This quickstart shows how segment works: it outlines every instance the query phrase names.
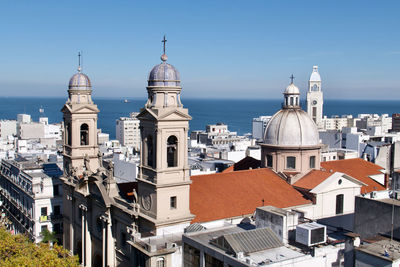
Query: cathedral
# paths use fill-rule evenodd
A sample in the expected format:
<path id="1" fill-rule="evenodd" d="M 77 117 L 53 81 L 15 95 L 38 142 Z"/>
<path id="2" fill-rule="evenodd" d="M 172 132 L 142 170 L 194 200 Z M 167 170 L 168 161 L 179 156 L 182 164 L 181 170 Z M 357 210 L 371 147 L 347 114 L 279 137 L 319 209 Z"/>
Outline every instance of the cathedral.
<path id="1" fill-rule="evenodd" d="M 165 267 L 182 266 L 186 255 L 192 253 L 189 248 L 182 246 L 182 235 L 187 232 L 196 231 L 229 223 L 234 224 L 251 218 L 256 208 L 262 206 L 301 210 L 309 218 L 319 218 L 335 215 L 334 211 L 328 214 L 326 205 L 334 206 L 332 201 L 322 200 L 327 196 L 340 200 L 340 214 L 354 212 L 354 194 L 384 188 L 368 177 L 377 174 L 374 166 L 369 166 L 371 171 L 365 174 L 354 173 L 352 178 L 343 174 L 348 168 L 348 163 L 353 167 L 364 163 L 354 161 L 338 165 L 333 163 L 322 168 L 320 160 L 321 147 L 317 126 L 322 115 L 321 79 L 315 66 L 311 76 L 307 98 L 310 114 L 300 109 L 300 90 L 293 82 L 285 89 L 282 107 L 271 119 L 265 131 L 261 151 L 261 162 L 253 160 L 252 167 L 246 168 L 244 163 L 241 170 L 229 169 L 221 173 L 189 177 L 187 138 L 191 117 L 181 101 L 181 83 L 179 71 L 167 61 L 164 38 L 164 52 L 161 58 L 161 63 L 153 67 L 149 74 L 147 88 L 148 99 L 137 117 L 140 121 L 141 145 L 141 157 L 137 182 L 117 183 L 113 175 L 113 162 L 102 159 L 97 140 L 97 123 L 99 110 L 92 99 L 92 86 L 89 77 L 83 73 L 80 66 L 69 82 L 67 101 L 62 109 L 64 122 L 63 155 L 64 171 L 63 180 L 63 246 L 78 257 L 83 266 L 148 266 Z M 314 186 L 328 181 L 333 184 L 329 192 L 312 191 Z M 188 255 L 198 262 L 204 262 L 204 255 Z M 349 190 L 347 196 L 340 193 L 345 184 Z M 338 183 L 338 179 L 347 181 Z"/>

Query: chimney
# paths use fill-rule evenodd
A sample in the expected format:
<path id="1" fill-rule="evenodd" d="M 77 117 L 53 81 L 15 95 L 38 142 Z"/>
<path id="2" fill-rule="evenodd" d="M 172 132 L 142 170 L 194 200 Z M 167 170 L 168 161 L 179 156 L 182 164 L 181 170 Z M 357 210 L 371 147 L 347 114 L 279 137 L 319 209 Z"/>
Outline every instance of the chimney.
<path id="1" fill-rule="evenodd" d="M 384 175 L 384 185 L 385 189 L 389 189 L 389 175 L 390 174 L 386 173 Z"/>

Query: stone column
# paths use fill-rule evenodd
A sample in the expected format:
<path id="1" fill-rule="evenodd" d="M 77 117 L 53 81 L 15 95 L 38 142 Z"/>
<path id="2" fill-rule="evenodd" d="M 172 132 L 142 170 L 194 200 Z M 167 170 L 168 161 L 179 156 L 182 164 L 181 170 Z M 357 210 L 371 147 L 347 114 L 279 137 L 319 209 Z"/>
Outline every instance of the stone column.
<path id="1" fill-rule="evenodd" d="M 79 204 L 79 210 L 80 208 L 82 212 L 81 221 L 81 241 L 82 245 L 81 252 L 82 258 L 81 258 L 83 267 L 84 266 L 87 266 L 86 258 L 86 245 L 87 247 L 86 240 L 86 225 L 85 220 L 87 207 L 85 205 L 81 204 L 80 206 Z"/>
<path id="2" fill-rule="evenodd" d="M 102 259 L 103 267 L 107 267 L 107 258 L 108 260 L 107 254 L 108 256 L 107 249 L 108 249 L 107 244 L 108 240 L 107 233 L 108 218 L 106 215 L 102 215 L 101 217 L 103 229 L 102 227 L 102 238 L 103 236 L 102 243 Z"/>
<path id="3" fill-rule="evenodd" d="M 92 266 L 92 255 L 91 250 L 92 252 L 92 247 L 91 236 L 89 230 L 88 217 L 87 210 L 86 208 L 84 215 L 85 213 L 85 248 L 86 252 L 85 254 L 86 258 L 85 263 L 86 261 L 86 266 Z"/>
<path id="4" fill-rule="evenodd" d="M 205 257 L 204 252 L 202 249 L 200 252 L 200 267 L 205 267 Z"/>
<path id="5" fill-rule="evenodd" d="M 112 232 L 112 223 L 110 218 L 109 216 L 107 227 L 107 265 L 110 266 L 115 266 L 114 261 L 115 257 L 114 256 L 115 251 L 114 244 L 114 240 Z"/>

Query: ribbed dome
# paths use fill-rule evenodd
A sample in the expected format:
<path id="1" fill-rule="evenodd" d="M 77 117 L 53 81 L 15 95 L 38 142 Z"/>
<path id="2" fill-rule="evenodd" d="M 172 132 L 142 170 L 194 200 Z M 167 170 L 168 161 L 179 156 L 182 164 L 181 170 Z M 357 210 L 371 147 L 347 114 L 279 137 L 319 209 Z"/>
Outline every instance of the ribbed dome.
<path id="1" fill-rule="evenodd" d="M 286 88 L 286 91 L 285 89 L 284 94 L 300 94 L 299 89 L 299 88 L 292 83 Z"/>
<path id="2" fill-rule="evenodd" d="M 84 74 L 80 72 L 78 72 L 72 76 L 69 82 L 69 89 L 76 90 L 91 90 L 91 84 L 90 80 L 87 75 Z"/>
<path id="3" fill-rule="evenodd" d="M 275 114 L 270 121 L 267 126 L 264 137 L 264 144 L 279 146 L 291 146 L 295 147 L 308 146 L 315 146 L 319 144 L 319 134 L 316 125 L 306 112 L 300 109 L 282 109 Z"/>
<path id="4" fill-rule="evenodd" d="M 180 86 L 180 76 L 178 70 L 173 66 L 165 62 L 162 62 L 162 63 L 155 66 L 151 71 L 149 75 L 148 84 L 148 86 L 158 86 L 162 87 L 166 86 L 170 87 Z"/>

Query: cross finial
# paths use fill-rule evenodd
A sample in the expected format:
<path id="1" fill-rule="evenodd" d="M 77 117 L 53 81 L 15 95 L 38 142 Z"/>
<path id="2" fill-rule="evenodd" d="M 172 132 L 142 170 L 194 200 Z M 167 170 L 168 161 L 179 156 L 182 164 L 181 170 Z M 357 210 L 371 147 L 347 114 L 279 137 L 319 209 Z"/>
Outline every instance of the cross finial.
<path id="1" fill-rule="evenodd" d="M 294 78 L 293 74 L 289 77 L 291 79 L 291 83 L 292 85 L 295 77 Z"/>
<path id="2" fill-rule="evenodd" d="M 80 50 L 78 53 L 78 70 L 80 73 L 81 69 L 81 55 L 82 57 L 81 52 Z"/>
<path id="3" fill-rule="evenodd" d="M 160 42 L 163 42 L 163 54 L 165 54 L 166 46 L 167 39 L 166 41 L 166 37 L 164 34 L 163 40 Z"/>

